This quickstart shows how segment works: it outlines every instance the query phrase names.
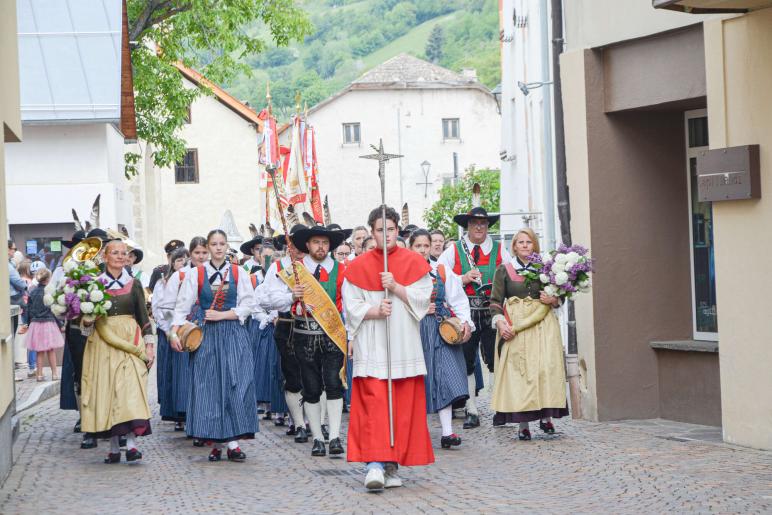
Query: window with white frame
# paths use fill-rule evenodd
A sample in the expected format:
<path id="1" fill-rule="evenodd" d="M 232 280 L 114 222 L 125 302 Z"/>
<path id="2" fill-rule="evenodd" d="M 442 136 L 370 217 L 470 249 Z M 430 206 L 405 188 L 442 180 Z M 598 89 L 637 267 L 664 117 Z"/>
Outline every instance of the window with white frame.
<path id="1" fill-rule="evenodd" d="M 460 139 L 460 133 L 459 118 L 446 118 L 442 120 L 443 138 L 444 140 L 453 139 Z"/>
<path id="2" fill-rule="evenodd" d="M 360 135 L 360 123 L 343 123 L 343 144 L 359 144 L 361 140 Z"/>

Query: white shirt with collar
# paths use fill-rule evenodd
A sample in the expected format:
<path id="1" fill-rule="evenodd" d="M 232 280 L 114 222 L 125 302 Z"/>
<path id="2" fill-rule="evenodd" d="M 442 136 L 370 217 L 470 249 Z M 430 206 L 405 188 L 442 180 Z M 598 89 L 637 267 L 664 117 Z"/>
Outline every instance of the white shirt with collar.
<path id="1" fill-rule="evenodd" d="M 278 277 L 274 264 L 272 264 L 266 279 L 266 287 L 268 290 L 268 302 L 261 305 L 266 309 L 275 310 L 281 312 L 286 312 L 290 310 L 293 304 L 292 293 L 287 284 Z M 332 272 L 335 262 L 328 254 L 322 262 L 317 262 L 307 254 L 302 260 L 303 265 L 312 275 L 316 270 L 318 264 L 322 266 L 328 274 Z M 291 261 L 284 262 L 284 258 L 282 258 L 282 262 L 283 270 L 291 266 Z"/>
<path id="2" fill-rule="evenodd" d="M 454 244 L 449 246 L 439 257 L 437 262 L 445 265 L 451 272 L 455 266 L 455 241 Z M 483 254 L 487 255 L 491 253 L 493 246 L 493 240 L 490 236 L 486 236 L 486 239 L 479 245 Z M 499 251 L 501 258 L 501 264 L 506 264 L 512 261 L 512 257 L 500 240 Z M 471 254 L 472 253 L 475 245 L 469 238 L 468 235 L 464 235 L 464 239 Z"/>
<path id="3" fill-rule="evenodd" d="M 172 325 L 183 325 L 198 297 L 198 267 L 187 270 L 176 300 Z M 238 274 L 236 307 L 232 308 L 237 315 L 239 320 L 242 324 L 249 318 L 253 311 L 254 293 L 249 276 L 242 268 Z M 231 272 L 231 266 L 226 262 L 225 266 L 219 270 L 223 278 L 217 276 L 210 285 L 214 291 L 218 288 L 223 280 L 230 282 L 229 287 L 233 287 Z M 212 265 L 210 260 L 203 265 L 207 276 L 206 281 L 214 275 L 218 270 Z M 205 310 L 209 308 L 204 306 Z"/>

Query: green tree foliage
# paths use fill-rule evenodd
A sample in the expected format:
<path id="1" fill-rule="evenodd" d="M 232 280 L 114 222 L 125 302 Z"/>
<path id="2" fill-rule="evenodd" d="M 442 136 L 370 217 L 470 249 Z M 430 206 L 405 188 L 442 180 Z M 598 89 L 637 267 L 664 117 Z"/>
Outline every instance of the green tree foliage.
<path id="1" fill-rule="evenodd" d="M 204 90 L 184 88 L 181 75 L 173 65 L 179 62 L 197 69 L 215 83 L 224 83 L 243 73 L 249 74 L 251 70 L 248 60 L 265 50 L 268 42 L 278 46 L 285 46 L 294 40 L 298 41 L 311 32 L 311 24 L 306 14 L 291 0 L 128 0 L 129 38 L 133 43 L 131 51 L 134 77 L 136 112 L 138 137 L 152 146 L 154 164 L 161 167 L 170 166 L 184 156 L 185 144 L 178 135 L 178 129 L 183 125 L 190 103 Z M 126 156 L 126 175 L 130 176 L 136 173 L 137 154 L 129 152 Z M 287 60 L 287 54 L 270 53 L 270 58 L 278 61 Z"/>
<path id="2" fill-rule="evenodd" d="M 427 59 L 434 63 L 438 63 L 442 58 L 443 54 L 444 34 L 442 27 L 439 25 L 435 25 L 431 32 L 427 41 L 425 52 Z"/>
<path id="3" fill-rule="evenodd" d="M 443 186 L 439 193 L 440 198 L 429 208 L 424 213 L 424 218 L 430 228 L 442 230 L 446 238 L 458 238 L 458 227 L 453 221 L 453 216 L 469 211 L 472 207 L 472 191 L 474 183 L 479 183 L 481 187 L 481 205 L 489 212 L 499 212 L 500 188 L 499 171 L 486 169 L 476 170 L 470 168 L 456 185 Z M 492 233 L 498 233 L 498 225 L 490 229 Z"/>

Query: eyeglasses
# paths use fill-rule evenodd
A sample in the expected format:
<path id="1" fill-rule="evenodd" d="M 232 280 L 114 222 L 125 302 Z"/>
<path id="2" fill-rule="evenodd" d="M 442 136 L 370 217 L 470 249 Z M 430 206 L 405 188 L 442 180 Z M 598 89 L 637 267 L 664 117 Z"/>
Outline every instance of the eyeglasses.
<path id="1" fill-rule="evenodd" d="M 474 221 L 476 220 L 472 220 L 468 222 L 469 227 L 470 226 L 484 228 L 488 227 L 489 223 L 487 220 L 480 220 Z"/>
<path id="2" fill-rule="evenodd" d="M 341 258 L 345 257 L 349 257 L 351 254 L 351 252 L 337 252 L 335 253 L 336 257 L 341 257 Z"/>

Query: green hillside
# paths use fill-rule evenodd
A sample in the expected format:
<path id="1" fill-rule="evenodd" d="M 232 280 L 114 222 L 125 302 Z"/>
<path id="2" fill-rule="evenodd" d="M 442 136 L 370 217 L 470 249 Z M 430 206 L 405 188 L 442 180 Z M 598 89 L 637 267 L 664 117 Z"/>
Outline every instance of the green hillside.
<path id="1" fill-rule="evenodd" d="M 455 71 L 465 68 L 476 68 L 480 81 L 492 88 L 500 81 L 498 29 L 498 0 L 308 0 L 302 3 L 314 23 L 315 31 L 302 43 L 283 48 L 269 48 L 262 54 L 244 59 L 252 70 L 251 77 L 240 77 L 225 86 L 232 94 L 258 108 L 265 104 L 266 85 L 269 79 L 274 106 L 285 117 L 293 107 L 295 91 L 301 91 L 305 102 L 310 106 L 328 97 L 370 69 L 402 52 L 426 59 L 427 43 L 432 35 L 435 39 L 432 52 L 437 63 Z M 433 32 L 438 25 L 441 29 L 441 36 Z M 261 28 L 253 27 L 246 30 L 259 32 Z"/>

